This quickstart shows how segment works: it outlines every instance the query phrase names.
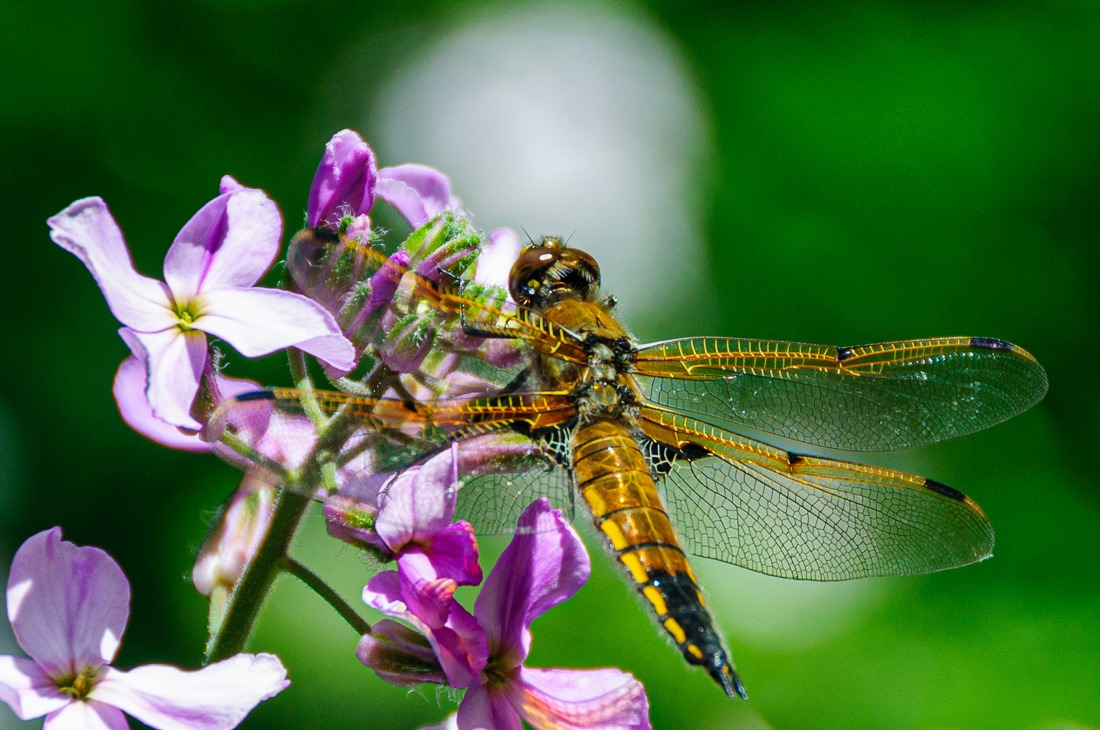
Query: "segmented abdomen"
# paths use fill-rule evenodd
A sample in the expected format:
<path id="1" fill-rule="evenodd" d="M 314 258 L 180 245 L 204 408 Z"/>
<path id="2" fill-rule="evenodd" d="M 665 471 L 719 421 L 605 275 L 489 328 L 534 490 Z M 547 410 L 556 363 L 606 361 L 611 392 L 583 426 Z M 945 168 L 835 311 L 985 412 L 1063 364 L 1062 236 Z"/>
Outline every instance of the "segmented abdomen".
<path id="1" fill-rule="evenodd" d="M 745 696 L 744 689 L 731 664 L 701 595 L 697 581 L 668 519 L 646 460 L 626 425 L 614 420 L 597 420 L 576 428 L 573 439 L 573 465 L 576 482 L 582 496 L 591 509 L 597 527 L 605 537 L 614 553 L 655 613 L 658 620 L 673 639 L 689 663 L 702 665 L 730 696 Z"/>

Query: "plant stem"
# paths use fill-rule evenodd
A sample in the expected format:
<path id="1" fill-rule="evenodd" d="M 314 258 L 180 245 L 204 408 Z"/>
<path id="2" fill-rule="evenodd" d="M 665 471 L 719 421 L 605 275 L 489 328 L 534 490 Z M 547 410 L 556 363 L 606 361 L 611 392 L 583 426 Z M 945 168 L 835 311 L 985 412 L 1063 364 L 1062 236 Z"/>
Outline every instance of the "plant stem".
<path id="1" fill-rule="evenodd" d="M 282 563 L 301 519 L 310 502 L 309 498 L 287 490 L 281 490 L 276 497 L 270 526 L 267 535 L 234 588 L 228 600 L 225 612 L 220 624 L 213 632 L 207 646 L 206 663 L 216 662 L 239 653 L 243 650 L 263 602 L 282 567 Z"/>
<path id="2" fill-rule="evenodd" d="M 296 348 L 290 347 L 288 351 L 288 356 L 291 373 L 299 393 L 299 397 L 304 411 L 316 428 L 321 429 L 327 424 L 327 418 L 321 409 L 314 394 L 314 387 L 303 352 Z"/>
<path id="3" fill-rule="evenodd" d="M 331 606 L 360 636 L 370 633 L 371 627 L 354 609 L 350 604 L 319 576 L 304 565 L 288 555 L 282 560 L 282 568 L 288 573 L 295 576 L 304 583 Z"/>

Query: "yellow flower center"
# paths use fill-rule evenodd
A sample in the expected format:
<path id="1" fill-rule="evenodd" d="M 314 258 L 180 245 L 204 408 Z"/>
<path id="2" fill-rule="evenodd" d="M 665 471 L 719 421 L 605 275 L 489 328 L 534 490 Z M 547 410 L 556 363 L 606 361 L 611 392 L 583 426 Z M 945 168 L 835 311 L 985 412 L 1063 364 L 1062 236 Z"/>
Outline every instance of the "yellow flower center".
<path id="1" fill-rule="evenodd" d="M 76 700 L 85 700 L 97 681 L 99 674 L 99 669 L 94 667 L 86 667 L 74 676 L 61 677 L 56 680 L 58 690 Z"/>
<path id="2" fill-rule="evenodd" d="M 177 319 L 180 330 L 186 333 L 192 331 L 191 324 L 199 317 L 198 313 L 193 311 L 190 307 L 180 307 L 178 310 Z"/>

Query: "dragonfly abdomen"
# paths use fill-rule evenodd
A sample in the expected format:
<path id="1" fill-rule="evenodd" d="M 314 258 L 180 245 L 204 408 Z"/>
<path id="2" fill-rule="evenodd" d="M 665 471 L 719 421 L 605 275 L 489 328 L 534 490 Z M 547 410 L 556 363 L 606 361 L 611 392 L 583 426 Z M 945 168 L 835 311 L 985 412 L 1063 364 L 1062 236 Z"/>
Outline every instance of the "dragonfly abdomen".
<path id="1" fill-rule="evenodd" d="M 671 525 L 644 456 L 626 425 L 618 421 L 598 419 L 576 428 L 573 440 L 573 466 L 576 482 L 582 496 L 592 511 L 596 526 L 605 537 L 615 555 L 689 663 L 703 666 L 730 696 L 747 697 L 702 597 L 697 581 Z"/>

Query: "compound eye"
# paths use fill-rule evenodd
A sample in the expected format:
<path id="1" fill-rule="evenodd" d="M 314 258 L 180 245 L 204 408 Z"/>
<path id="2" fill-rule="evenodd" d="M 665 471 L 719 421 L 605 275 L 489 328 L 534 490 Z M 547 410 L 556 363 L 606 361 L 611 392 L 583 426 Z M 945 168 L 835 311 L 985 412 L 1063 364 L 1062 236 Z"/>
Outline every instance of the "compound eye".
<path id="1" fill-rule="evenodd" d="M 521 252 L 514 264 L 511 272 L 509 289 L 513 299 L 519 304 L 529 305 L 542 286 L 541 276 L 554 263 L 561 257 L 559 252 L 540 247 L 531 247 Z"/>
<path id="2" fill-rule="evenodd" d="M 538 245 L 532 246 L 522 251 L 513 265 L 509 281 L 512 298 L 518 304 L 526 306 L 541 306 L 565 298 L 591 299 L 598 292 L 600 276 L 598 266 L 592 257 L 580 250 L 567 248 L 557 239 L 547 238 Z"/>

